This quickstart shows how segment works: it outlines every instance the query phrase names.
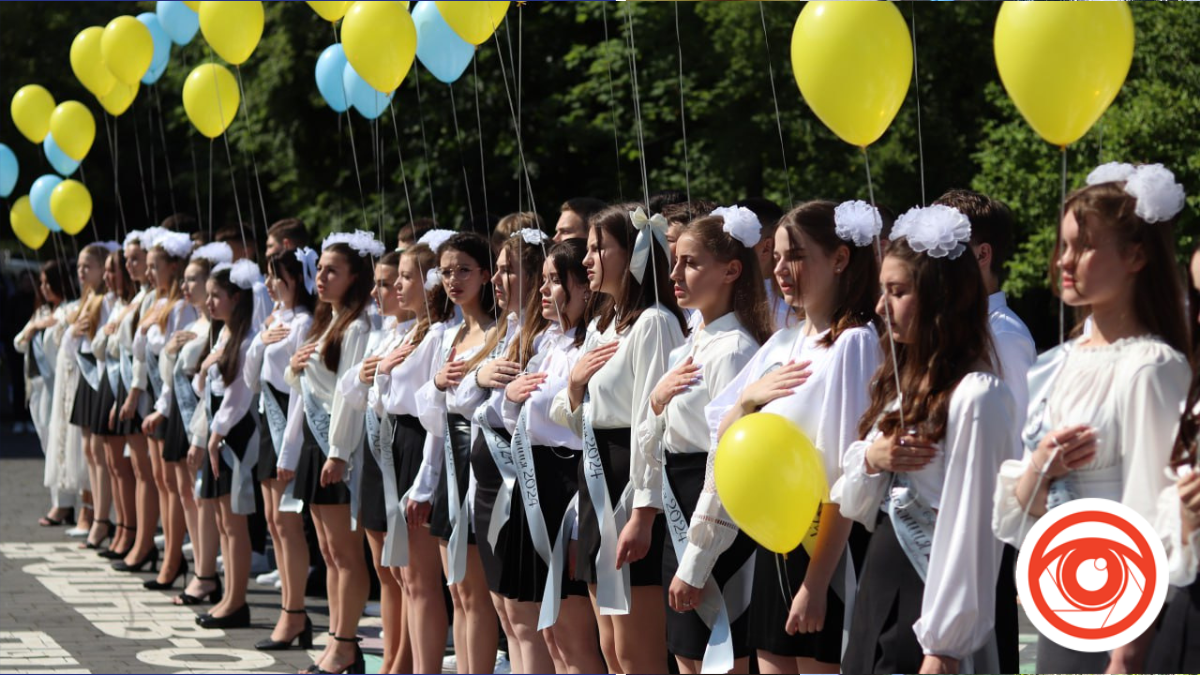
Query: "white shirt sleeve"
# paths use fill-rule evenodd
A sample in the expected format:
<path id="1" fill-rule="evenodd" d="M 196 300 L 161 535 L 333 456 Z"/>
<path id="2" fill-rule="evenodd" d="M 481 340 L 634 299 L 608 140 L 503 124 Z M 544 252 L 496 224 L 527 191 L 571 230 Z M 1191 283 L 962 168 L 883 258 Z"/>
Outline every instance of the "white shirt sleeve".
<path id="1" fill-rule="evenodd" d="M 410 494 L 410 500 L 417 503 L 427 503 L 432 501 L 440 476 L 444 461 L 443 442 L 443 436 L 427 432 L 423 450 L 422 460 Z"/>
<path id="2" fill-rule="evenodd" d="M 227 436 L 249 411 L 253 400 L 253 396 L 244 378 L 235 376 L 232 381 L 226 385 L 220 406 L 214 413 L 211 426 L 213 431 L 223 437 Z M 249 339 L 241 344 L 239 358 L 244 362 L 246 353 L 249 348 Z M 227 344 L 226 348 L 232 346 Z M 236 372 L 241 373 L 240 369 Z"/>
<path id="3" fill-rule="evenodd" d="M 637 431 L 650 412 L 649 397 L 655 386 L 666 372 L 670 353 L 684 342 L 685 338 L 676 318 L 668 312 L 659 308 L 652 313 L 648 311 L 640 318 L 631 331 L 627 348 L 631 350 L 634 380 L 632 416 L 630 481 L 633 492 L 633 508 L 648 507 L 662 510 L 661 477 L 657 484 L 646 481 L 650 475 L 661 475 L 648 470 L 649 455 L 654 451 L 652 447 L 644 446 Z"/>
<path id="4" fill-rule="evenodd" d="M 207 448 L 209 428 L 206 406 L 202 402 L 196 406 L 192 418 L 188 423 L 188 435 L 190 445 L 202 448 Z"/>
<path id="5" fill-rule="evenodd" d="M 266 346 L 262 340 L 262 331 L 259 331 L 254 337 L 246 354 L 242 370 L 242 376 L 251 392 L 256 394 L 261 392 L 262 369 Z"/>
<path id="6" fill-rule="evenodd" d="M 1156 528 L 1167 551 L 1169 580 L 1171 585 L 1181 588 L 1189 586 L 1195 582 L 1200 564 L 1200 530 L 1193 530 L 1184 541 L 1181 507 L 1177 486 L 1173 484 L 1163 490 L 1158 501 Z"/>
<path id="7" fill-rule="evenodd" d="M 362 410 L 357 410 L 348 405 L 340 387 L 336 386 L 347 373 L 352 373 L 355 367 L 362 362 L 369 337 L 369 323 L 362 321 L 355 321 L 347 329 L 342 341 L 342 346 L 331 411 L 329 439 L 329 459 L 349 460 L 353 454 L 361 449 L 365 432 L 364 420 Z"/>
<path id="8" fill-rule="evenodd" d="M 1172 357 L 1141 366 L 1134 374 L 1122 399 L 1118 401 L 1120 419 L 1129 422 L 1121 425 L 1120 447 L 1123 484 L 1122 503 L 1136 511 L 1150 522 L 1155 523 L 1158 495 L 1170 485 L 1163 468 L 1168 466 L 1178 429 L 1179 418 L 1185 402 L 1190 378 L 1190 370 L 1185 359 L 1177 353 Z"/>

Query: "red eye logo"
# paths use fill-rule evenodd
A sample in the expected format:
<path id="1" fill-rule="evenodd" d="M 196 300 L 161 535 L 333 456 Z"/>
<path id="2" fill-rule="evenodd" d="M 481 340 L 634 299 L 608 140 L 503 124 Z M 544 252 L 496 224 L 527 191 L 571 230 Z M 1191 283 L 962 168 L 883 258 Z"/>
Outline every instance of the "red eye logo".
<path id="1" fill-rule="evenodd" d="M 1060 645 L 1077 651 L 1100 652 L 1126 645 L 1149 628 L 1161 610 L 1167 591 L 1166 554 L 1154 529 L 1138 513 L 1120 503 L 1102 499 L 1078 499 L 1051 510 L 1032 527 L 1021 549 L 1017 564 L 1017 584 L 1023 607 L 1040 632 Z"/>

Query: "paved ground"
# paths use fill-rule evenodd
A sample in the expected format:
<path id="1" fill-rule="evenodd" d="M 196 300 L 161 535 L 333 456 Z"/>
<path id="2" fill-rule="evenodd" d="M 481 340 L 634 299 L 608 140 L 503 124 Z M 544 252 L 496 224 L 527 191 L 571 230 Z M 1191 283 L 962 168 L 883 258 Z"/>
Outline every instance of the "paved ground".
<path id="1" fill-rule="evenodd" d="M 39 528 L 35 522 L 47 510 L 48 496 L 41 484 L 43 460 L 33 435 L 13 434 L 6 424 L 0 431 L 0 672 L 19 673 L 293 672 L 311 663 L 311 656 L 299 650 L 269 653 L 254 651 L 252 644 L 268 635 L 280 603 L 277 592 L 251 582 L 249 597 L 255 627 L 229 631 L 199 629 L 194 623 L 195 610 L 171 605 L 171 593 L 144 590 L 141 583 L 150 576 L 115 573 L 91 551 L 77 549 L 78 541 L 64 538 L 63 528 Z M 327 610 L 323 600 L 309 599 L 309 610 L 318 631 L 318 651 L 324 645 Z M 1024 622 L 1022 672 L 1033 672 L 1033 631 Z M 362 635 L 378 636 L 378 619 L 363 619 Z M 368 672 L 377 672 L 379 660 L 368 660 Z"/>

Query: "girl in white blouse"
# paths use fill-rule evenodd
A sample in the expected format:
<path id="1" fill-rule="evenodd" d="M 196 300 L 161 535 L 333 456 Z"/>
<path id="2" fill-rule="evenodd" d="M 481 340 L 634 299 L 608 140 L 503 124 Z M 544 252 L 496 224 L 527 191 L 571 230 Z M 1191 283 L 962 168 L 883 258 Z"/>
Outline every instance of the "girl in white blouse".
<path id="1" fill-rule="evenodd" d="M 712 450 L 728 427 L 747 414 L 761 411 L 785 416 L 806 433 L 822 456 L 829 485 L 838 480 L 843 454 L 858 437 L 858 423 L 869 402 L 868 387 L 881 357 L 876 322 L 878 267 L 871 243 L 883 224 L 876 210 L 864 203 L 815 201 L 798 206 L 779 223 L 774 235 L 774 276 L 789 308 L 806 317 L 802 323 L 784 328 L 767 341 L 733 383 L 718 395 L 706 411 L 713 434 Z M 758 546 L 748 612 L 748 646 L 756 651 L 763 672 L 836 672 L 843 652 L 843 636 L 853 604 L 856 575 L 846 545 L 852 528 L 835 503 L 825 502 L 805 542 L 784 557 Z M 700 590 L 712 575 L 720 553 L 736 544 L 738 532 L 719 501 L 711 475 L 690 522 L 687 545 L 673 586 L 677 601 L 699 602 Z"/>
<path id="2" fill-rule="evenodd" d="M 1060 285 L 1063 303 L 1090 311 L 1092 331 L 1041 356 L 1030 372 L 1030 406 L 1023 438 L 1026 450 L 1023 459 L 1004 462 L 996 495 L 994 529 L 999 538 L 1019 548 L 1034 521 L 1056 505 L 1077 498 L 1103 498 L 1121 502 L 1154 523 L 1158 495 L 1170 484 L 1163 470 L 1168 465 L 1180 411 L 1186 395 L 1190 372 L 1185 356 L 1188 331 L 1182 312 L 1183 296 L 1177 273 L 1171 224 L 1184 203 L 1182 189 L 1161 165 L 1135 168 L 1125 165 L 1131 173 L 1116 181 L 1102 167 L 1089 176 L 1089 185 L 1068 197 L 1051 272 Z M 1149 637 L 1108 653 L 1077 653 L 1046 639 L 1038 639 L 1038 670 L 1051 672 L 1140 672 Z M 1179 193 L 1165 212 L 1159 204 L 1163 190 Z M 1145 172 L 1149 180 L 1125 181 Z"/>
<path id="3" fill-rule="evenodd" d="M 644 473 L 630 477 L 636 488 L 650 490 L 654 502 L 665 512 L 669 538 L 663 554 L 663 579 L 673 579 L 687 538 L 688 521 L 692 516 L 704 484 L 709 445 L 705 408 L 737 375 L 774 331 L 754 246 L 759 242 L 761 227 L 755 215 L 746 208 L 715 209 L 712 216 L 698 218 L 685 225 L 676 244 L 675 262 L 671 275 L 680 307 L 700 313 L 698 329 L 671 355 L 672 370 L 657 384 L 650 397 L 651 414 L 639 426 Z M 678 592 L 667 616 L 667 645 L 677 659 L 681 673 L 700 673 L 714 617 L 697 615 L 699 593 Z M 749 582 L 754 566 L 746 564 L 754 550 L 750 539 L 742 537 L 738 548 L 722 559 L 715 581 L 722 585 L 740 571 Z M 719 670 L 748 671 L 745 622 L 733 616 L 732 648 L 724 651 Z"/>
<path id="4" fill-rule="evenodd" d="M 136 290 L 125 266 L 123 249 L 118 247 L 107 255 L 105 263 L 105 283 L 114 297 L 107 320 L 93 338 L 93 350 L 104 363 L 96 432 L 102 444 L 108 472 L 113 505 L 116 512 L 116 519 L 110 531 L 111 538 L 108 549 L 100 555 L 113 551 L 127 551 L 133 541 L 123 523 L 135 521 L 135 498 L 136 488 L 131 461 L 125 454 L 125 441 L 123 432 L 116 428 L 114 410 L 117 406 L 117 396 L 120 383 L 120 342 L 116 335 L 122 318 Z"/>
<path id="5" fill-rule="evenodd" d="M 54 324 L 46 330 L 44 344 L 47 354 L 53 354 L 53 384 L 49 409 L 48 440 L 45 447 L 46 457 L 44 484 L 54 493 L 71 495 L 72 503 L 78 502 L 79 509 L 74 512 L 77 518 L 82 519 L 85 505 L 80 498 L 80 492 L 87 487 L 84 481 L 86 474 L 83 461 L 81 428 L 70 423 L 78 388 L 88 384 L 82 383 L 77 357 L 81 338 L 74 328 L 84 298 L 71 298 L 57 307 L 53 314 Z M 69 274 L 64 263 L 61 274 Z M 72 296 L 76 286 L 72 286 Z"/>
<path id="6" fill-rule="evenodd" d="M 261 485 L 265 515 L 275 550 L 281 585 L 281 611 L 271 636 L 255 644 L 257 649 L 271 651 L 289 648 L 298 638 L 300 648 L 310 648 L 312 643 L 312 624 L 305 611 L 305 590 L 309 574 L 310 556 L 301 512 L 280 507 L 288 484 L 278 478 L 276 466 L 283 442 L 291 398 L 298 395 L 287 382 L 285 373 L 292 356 L 307 339 L 313 319 L 317 253 L 308 248 L 295 250 L 285 250 L 269 258 L 267 264 L 267 285 L 277 306 L 268 323 L 253 339 L 242 374 L 253 391 L 259 393 L 259 431 L 260 447 L 256 475 Z"/>
<path id="7" fill-rule="evenodd" d="M 451 237 L 437 249 L 442 283 L 450 299 L 463 314 L 462 324 L 444 339 L 437 361 L 440 367 L 432 382 L 427 382 L 417 393 L 421 421 L 430 435 L 438 436 L 442 445 L 442 467 L 430 514 L 431 532 L 442 540 L 441 549 L 444 570 L 449 584 L 455 615 L 453 623 L 456 664 L 460 673 L 491 672 L 494 668 L 498 642 L 497 617 L 489 592 L 474 533 L 470 532 L 470 471 L 469 456 L 472 435 L 470 417 L 479 403 L 478 397 L 460 387 L 468 372 L 467 363 L 484 348 L 487 331 L 494 322 L 489 243 L 477 234 L 460 233 Z"/>
<path id="8" fill-rule="evenodd" d="M 584 455 L 579 468 L 579 533 L 574 576 L 587 582 L 596 608 L 603 652 L 611 672 L 666 672 L 665 613 L 662 592 L 662 549 L 666 535 L 662 517 L 649 490 L 635 490 L 630 478 L 642 474 L 640 440 L 635 430 L 649 411 L 649 394 L 666 371 L 669 353 L 683 343 L 686 322 L 673 294 L 665 237 L 666 221 L 659 215 L 649 219 L 639 206 L 626 204 L 611 207 L 593 217 L 589 224 L 588 251 L 585 261 L 592 293 L 606 295 L 604 308 L 589 328 L 583 355 L 570 373 L 568 386 L 554 397 L 550 418 L 575 432 L 583 439 Z"/>
<path id="9" fill-rule="evenodd" d="M 1014 398 L 994 370 L 995 357 L 988 326 L 986 292 L 977 262 L 968 254 L 970 222 L 952 207 L 937 205 L 911 210 L 897 220 L 879 274 L 883 294 L 877 312 L 888 319 L 890 346 L 871 386 L 870 406 L 858 427 L 863 440 L 852 444 L 842 458 L 843 475 L 830 491 L 842 514 L 874 530 L 865 559 L 842 668 L 846 672 L 912 672 L 931 673 L 996 672 L 993 620 L 1001 548 L 990 532 L 991 501 L 997 470 L 1016 442 Z M 991 642 L 990 660 L 972 657 Z"/>
<path id="10" fill-rule="evenodd" d="M 338 381 L 362 361 L 370 331 L 367 309 L 373 284 L 372 255 L 382 254 L 382 246 L 366 233 L 334 234 L 325 239 L 316 277 L 318 303 L 308 341 L 293 354 L 286 376 L 293 389 L 283 447 L 276 465 L 280 481 L 294 481 L 293 496 L 309 505 L 325 565 L 330 599 L 330 628 L 334 638 L 313 665 L 331 673 L 362 666 L 362 653 L 357 644 L 356 631 L 369 591 L 369 580 L 362 549 L 362 530 L 355 527 L 353 508 L 356 457 L 361 450 L 363 431 L 362 416 L 347 408 Z"/>
<path id="11" fill-rule="evenodd" d="M 550 420 L 549 411 L 554 397 L 566 384 L 567 376 L 580 357 L 591 298 L 585 266 L 586 242 L 581 239 L 567 239 L 549 250 L 543 266 L 543 283 L 539 291 L 539 303 L 527 311 L 538 311 L 548 323 L 543 333 L 524 332 L 521 339 L 537 352 L 525 363 L 525 373 L 506 385 L 501 411 L 507 432 L 516 437 L 513 451 L 521 467 L 521 456 L 533 462 L 534 484 L 530 486 L 526 470 L 512 500 L 510 523 L 504 535 L 505 559 L 501 585 L 516 588 L 516 606 L 534 604 L 534 626 L 540 626 L 548 608 L 537 606 L 545 599 L 560 602 L 556 621 L 540 632 L 557 672 L 602 672 L 605 668 L 596 638 L 596 623 L 585 583 L 570 578 L 564 559 L 575 523 L 574 508 L 568 509 L 578 490 L 578 468 L 582 447 L 579 436 Z M 543 598 L 550 587 L 558 588 L 558 597 Z M 557 551 L 558 567 L 549 565 Z M 526 442 L 521 444 L 518 424 Z M 548 574 L 554 574 L 556 583 L 552 584 Z"/>
<path id="12" fill-rule="evenodd" d="M 396 292 L 399 305 L 416 316 L 415 324 L 405 334 L 400 346 L 388 354 L 379 362 L 371 393 L 386 415 L 393 431 L 392 460 L 400 467 L 396 490 L 402 495 L 399 508 L 403 510 L 407 532 L 399 532 L 394 535 L 407 538 L 408 563 L 393 559 L 391 573 L 399 578 L 405 597 L 404 604 L 413 655 L 412 671 L 418 673 L 434 672 L 441 667 L 448 627 L 438 541 L 424 524 L 440 472 L 440 463 L 434 464 L 433 459 L 442 453 L 441 437 L 426 433 L 418 418 L 417 390 L 436 375 L 439 366 L 440 344 L 454 311 L 437 272 L 437 258 L 428 244 L 420 243 L 405 250 L 399 262 Z"/>

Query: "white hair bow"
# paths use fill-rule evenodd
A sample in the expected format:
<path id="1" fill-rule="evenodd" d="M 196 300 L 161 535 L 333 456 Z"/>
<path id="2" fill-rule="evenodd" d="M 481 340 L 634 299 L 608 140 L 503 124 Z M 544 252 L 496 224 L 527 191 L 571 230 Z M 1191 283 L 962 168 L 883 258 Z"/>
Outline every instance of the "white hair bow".
<path id="1" fill-rule="evenodd" d="M 634 211 L 630 213 L 631 220 L 638 232 L 629 264 L 629 270 L 638 282 L 642 284 L 646 268 L 649 262 L 653 239 L 657 239 L 665 251 L 669 251 L 667 239 L 668 221 L 660 213 L 648 217 L 641 206 Z"/>
<path id="2" fill-rule="evenodd" d="M 295 256 L 302 263 L 303 279 L 306 290 L 311 295 L 315 293 L 316 285 L 317 264 L 318 256 L 317 252 L 310 248 L 306 247 L 295 250 Z"/>

